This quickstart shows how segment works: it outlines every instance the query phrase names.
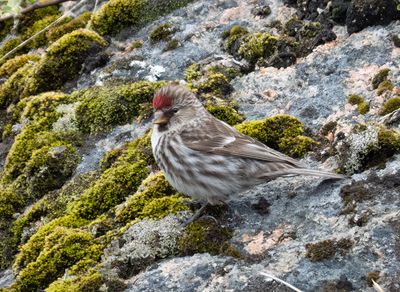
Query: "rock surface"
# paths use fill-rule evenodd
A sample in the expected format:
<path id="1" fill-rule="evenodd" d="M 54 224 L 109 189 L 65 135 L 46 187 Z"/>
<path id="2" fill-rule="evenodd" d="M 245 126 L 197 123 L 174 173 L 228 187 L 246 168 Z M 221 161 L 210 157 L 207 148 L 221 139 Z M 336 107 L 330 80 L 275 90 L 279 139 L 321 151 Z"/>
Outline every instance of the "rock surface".
<path id="1" fill-rule="evenodd" d="M 146 291 L 291 291 L 287 286 L 262 274 L 273 275 L 304 291 L 370 291 L 372 278 L 386 291 L 400 291 L 400 127 L 399 108 L 386 115 L 381 114 L 386 101 L 400 96 L 400 50 L 395 41 L 400 35 L 399 12 L 393 0 L 289 1 L 199 0 L 139 27 L 127 26 L 114 35 L 105 36 L 109 46 L 93 58 L 102 59 L 88 69 L 81 68 L 77 77 L 56 89 L 68 93 L 66 100 L 37 103 L 28 97 L 0 109 L 0 128 L 4 137 L 0 143 L 0 203 L 15 209 L 0 210 L 0 236 L 8 240 L 0 243 L 1 256 L 0 287 L 6 291 L 40 289 L 48 291 Z M 205 217 L 210 224 L 181 227 L 182 220 L 189 217 L 196 206 L 183 207 L 179 195 L 170 190 L 157 175 L 146 134 L 151 125 L 148 100 L 136 101 L 139 97 L 149 95 L 160 86 L 156 81 L 184 80 L 205 100 L 230 105 L 248 120 L 258 120 L 279 114 L 288 114 L 298 118 L 304 124 L 305 134 L 320 143 L 316 149 L 307 153 L 302 160 L 312 168 L 323 168 L 348 174 L 348 178 L 338 181 L 329 181 L 303 176 L 281 178 L 255 187 L 240 195 L 224 207 L 210 208 Z M 269 33 L 287 41 L 285 31 L 288 20 L 298 23 L 297 42 L 313 29 L 323 28 L 328 38 L 323 41 L 313 37 L 306 53 L 299 54 L 282 68 L 272 67 L 262 58 L 253 64 L 224 49 L 222 34 L 239 24 L 251 33 Z M 88 102 L 81 115 L 114 98 L 120 103 L 114 116 L 124 116 L 125 103 L 135 103 L 137 114 L 130 116 L 130 123 L 114 124 L 110 130 L 92 133 L 77 123 L 76 109 Z M 46 155 L 61 156 L 68 149 L 73 149 L 80 158 L 71 171 L 71 179 L 50 190 L 41 185 L 35 194 L 27 193 L 25 188 L 52 166 L 46 163 Z M 187 77 L 188 66 L 199 63 L 203 75 L 215 73 L 207 69 L 220 67 L 234 68 L 236 73 L 215 88 L 228 88 L 223 93 L 202 88 Z M 77 233 L 87 249 L 76 254 L 65 251 L 66 261 L 54 251 Z M 165 39 L 153 41 L 149 37 L 153 31 L 166 23 L 171 29 Z M 109 124 L 104 111 L 104 117 L 93 114 L 95 122 Z M 61 263 L 56 272 L 45 265 L 52 260 Z M 150 81 L 128 90 L 124 85 L 139 81 Z M 213 247 L 203 243 L 203 239 L 214 235 Z M 358 95 L 359 103 L 350 103 L 350 95 Z M 25 136 L 42 148 L 23 142 Z M 37 168 L 30 159 L 31 155 L 41 163 Z M 27 154 L 15 156 L 17 149 L 26 150 Z M 0 85 L 0 95 L 7 83 L 10 78 Z M 92 10 L 90 5 L 81 8 L 80 12 Z M 120 211 L 131 210 L 130 214 L 122 216 Z M 149 175 L 150 184 L 141 183 Z M 43 47 L 31 52 L 44 53 Z M 45 100 L 41 94 L 36 100 Z M 26 196 L 21 204 L 20 196 Z"/>

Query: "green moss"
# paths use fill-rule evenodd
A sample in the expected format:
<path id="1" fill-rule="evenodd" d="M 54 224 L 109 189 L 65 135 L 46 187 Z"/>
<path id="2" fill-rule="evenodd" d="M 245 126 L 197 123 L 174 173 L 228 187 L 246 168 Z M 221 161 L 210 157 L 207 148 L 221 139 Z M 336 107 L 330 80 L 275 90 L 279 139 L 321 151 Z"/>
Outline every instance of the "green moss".
<path id="1" fill-rule="evenodd" d="M 225 50 L 233 54 L 238 50 L 241 39 L 249 33 L 247 29 L 238 25 L 234 25 L 231 29 L 224 31 L 222 37 L 224 40 L 223 46 Z"/>
<path id="2" fill-rule="evenodd" d="M 44 291 L 49 292 L 72 291 L 76 291 L 95 292 L 99 291 L 100 288 L 103 283 L 102 278 L 100 273 L 94 269 L 91 269 L 86 273 L 77 277 L 73 277 L 73 279 L 59 279 L 50 284 L 50 286 Z"/>
<path id="3" fill-rule="evenodd" d="M 142 180 L 149 174 L 149 170 L 147 166 L 152 160 L 149 136 L 147 135 L 128 144 L 124 152 L 113 165 L 111 168 L 107 169 L 95 183 L 81 195 L 79 199 L 71 203 L 69 207 L 70 212 L 83 218 L 94 219 L 99 215 L 107 211 L 118 204 L 122 203 L 127 196 L 135 192 L 140 185 Z"/>
<path id="4" fill-rule="evenodd" d="M 365 100 L 362 96 L 354 94 L 353 94 L 348 97 L 348 102 L 353 105 L 357 105 L 357 109 L 360 114 L 366 114 L 369 110 L 369 103 L 365 101 Z"/>
<path id="5" fill-rule="evenodd" d="M 29 13 L 21 15 L 20 20 L 20 22 L 18 26 L 18 33 L 22 35 L 26 34 L 26 31 L 36 22 L 45 18 L 49 16 L 60 15 L 59 6 L 60 5 L 53 5 L 51 6 L 34 10 Z"/>
<path id="6" fill-rule="evenodd" d="M 4 140 L 11 134 L 12 126 L 14 125 L 10 124 L 6 124 L 3 129 L 2 135 L 1 139 L 2 137 L 2 140 Z"/>
<path id="7" fill-rule="evenodd" d="M 210 104 L 206 106 L 206 109 L 215 117 L 225 122 L 230 125 L 235 125 L 242 122 L 244 120 L 243 116 L 239 114 L 236 110 L 230 107 L 222 105 L 214 105 Z"/>
<path id="8" fill-rule="evenodd" d="M 257 32 L 246 37 L 241 44 L 238 53 L 245 59 L 251 63 L 255 63 L 261 58 L 267 58 L 271 56 L 275 51 L 277 47 L 278 38 L 269 34 L 270 33 L 265 33 Z"/>
<path id="9" fill-rule="evenodd" d="M 85 12 L 83 13 L 77 17 L 65 23 L 49 29 L 46 34 L 46 37 L 49 42 L 51 42 L 55 41 L 64 35 L 73 31 L 81 28 L 85 28 L 91 17 L 91 12 Z"/>
<path id="10" fill-rule="evenodd" d="M 191 2 L 191 0 L 170 0 L 167 2 L 154 3 L 154 1 L 146 0 L 137 0 L 133 1 L 127 0 L 111 0 L 101 7 L 98 12 L 94 15 L 93 22 L 93 28 L 102 35 L 119 33 L 118 32 L 122 29 L 128 26 L 132 26 L 139 27 L 155 19 L 159 16 L 164 15 Z"/>
<path id="11" fill-rule="evenodd" d="M 87 258 L 99 260 L 102 253 L 103 246 L 99 244 L 94 243 L 93 236 L 91 233 L 77 229 L 61 227 L 56 227 L 51 233 L 44 237 L 40 251 L 37 257 L 27 264 L 20 272 L 17 277 L 16 282 L 13 286 L 21 291 L 32 291 L 32 289 L 42 289 L 46 287 L 52 282 L 64 274 L 65 269 L 70 267 L 77 262 L 83 259 Z"/>
<path id="12" fill-rule="evenodd" d="M 316 262 L 321 261 L 333 258 L 336 254 L 338 252 L 343 255 L 345 255 L 349 249 L 353 246 L 353 241 L 347 238 L 343 238 L 338 241 L 332 240 L 326 240 L 312 244 L 311 243 L 306 245 L 306 249 L 307 251 L 305 256 L 311 260 L 309 261 Z"/>
<path id="13" fill-rule="evenodd" d="M 302 28 L 300 32 L 301 37 L 304 38 L 315 38 L 319 33 L 321 29 L 321 24 L 318 22 L 309 22 L 311 23 L 306 23 Z"/>
<path id="14" fill-rule="evenodd" d="M 390 69 L 386 68 L 381 70 L 373 77 L 372 82 L 373 89 L 377 89 L 380 84 L 384 81 L 386 81 L 390 71 Z"/>
<path id="15" fill-rule="evenodd" d="M 173 50 L 179 47 L 180 44 L 178 40 L 174 39 L 170 39 L 172 40 L 169 40 L 163 50 L 164 52 L 168 51 Z"/>
<path id="16" fill-rule="evenodd" d="M 13 26 L 13 19 L 11 19 L 9 20 L 0 22 L 0 42 L 10 33 Z"/>
<path id="17" fill-rule="evenodd" d="M 144 42 L 142 41 L 144 40 L 134 40 L 131 44 L 130 48 L 133 50 L 133 49 L 137 49 L 142 47 Z"/>
<path id="18" fill-rule="evenodd" d="M 176 31 L 174 27 L 170 24 L 166 23 L 166 24 L 159 25 L 159 26 L 152 30 L 149 36 L 150 42 L 154 44 L 155 43 L 162 41 L 166 41 L 171 39 L 171 35 Z"/>
<path id="19" fill-rule="evenodd" d="M 304 126 L 299 120 L 291 116 L 285 115 L 275 115 L 277 116 L 270 117 L 264 120 L 252 121 L 245 122 L 234 127 L 242 133 L 252 137 L 272 148 L 280 151 L 288 155 L 292 155 L 295 157 L 301 157 L 308 151 L 309 151 L 318 144 L 310 138 L 302 136 L 304 132 Z"/>
<path id="20" fill-rule="evenodd" d="M 2 58 L 4 56 L 19 45 L 23 41 L 21 37 L 14 37 L 4 42 L 0 48 L 0 58 Z M 22 48 L 20 49 L 19 49 L 15 52 L 7 57 L 7 59 L 13 58 L 14 57 L 18 54 L 25 53 L 28 51 L 26 48 Z M 1 61 L 0 60 L 0 65 L 2 65 L 5 60 Z"/>
<path id="21" fill-rule="evenodd" d="M 386 81 L 382 81 L 379 85 L 376 92 L 378 96 L 379 95 L 380 95 L 387 91 L 392 91 L 394 87 L 393 83 L 389 80 L 384 80 Z"/>
<path id="22" fill-rule="evenodd" d="M 25 92 L 26 96 L 52 90 L 59 89 L 65 82 L 70 81 L 77 77 L 85 60 L 89 55 L 98 52 L 106 46 L 106 42 L 99 35 L 92 31 L 81 29 L 65 35 L 51 45 L 44 56 L 34 68 L 26 86 Z"/>
<path id="23" fill-rule="evenodd" d="M 295 37 L 301 29 L 303 26 L 303 21 L 300 20 L 296 17 L 294 17 L 289 20 L 289 21 L 285 23 L 284 27 L 284 31 L 288 36 Z"/>
<path id="24" fill-rule="evenodd" d="M 374 272 L 369 272 L 366 276 L 365 278 L 369 287 L 373 287 L 373 281 L 376 282 L 379 280 L 380 276 L 380 272 L 378 271 L 372 271 Z"/>
<path id="25" fill-rule="evenodd" d="M 17 212 L 24 204 L 24 199 L 15 189 L 10 186 L 8 186 L 0 185 L 0 216 L 3 220 L 11 218 L 13 214 Z"/>
<path id="26" fill-rule="evenodd" d="M 322 127 L 322 129 L 320 131 L 322 135 L 326 136 L 327 135 L 330 133 L 334 133 L 334 130 L 335 132 L 337 126 L 337 122 L 335 121 L 331 121 L 327 123 Z"/>
<path id="27" fill-rule="evenodd" d="M 396 96 L 396 97 L 391 98 L 385 102 L 380 110 L 379 114 L 382 115 L 386 115 L 400 108 L 400 96 Z"/>
<path id="28" fill-rule="evenodd" d="M 81 131 L 89 133 L 93 133 L 110 130 L 113 126 L 129 123 L 135 117 L 139 116 L 143 103 L 150 102 L 156 90 L 160 88 L 163 84 L 162 82 L 138 82 L 130 84 L 116 87 L 93 88 L 83 92 L 79 98 L 81 101 L 76 111 L 77 121 L 78 126 Z"/>
<path id="29" fill-rule="evenodd" d="M 103 172 L 104 171 L 111 167 L 117 159 L 118 157 L 122 155 L 123 151 L 124 150 L 120 148 L 116 148 L 110 150 L 104 155 L 100 161 L 100 168 Z"/>
<path id="30" fill-rule="evenodd" d="M 0 67 L 0 78 L 8 76 L 10 76 L 14 73 L 20 68 L 24 66 L 26 63 L 31 62 L 36 62 L 41 59 L 38 55 L 30 54 L 23 54 L 10 59 L 6 62 Z"/>
<path id="31" fill-rule="evenodd" d="M 42 19 L 40 19 L 27 28 L 23 35 L 23 38 L 26 39 L 34 35 L 58 19 L 59 15 L 50 15 L 48 16 L 47 16 Z M 25 46 L 30 49 L 35 48 L 39 48 L 44 46 L 47 45 L 48 41 L 47 36 L 46 38 L 46 33 L 42 33 L 38 35 L 33 39 Z M 64 22 L 64 23 L 70 19 L 65 18 L 61 21 Z"/>
<path id="32" fill-rule="evenodd" d="M 145 218 L 156 219 L 162 218 L 171 213 L 177 213 L 181 211 L 188 210 L 188 207 L 184 204 L 187 200 L 177 193 L 166 180 L 163 174 L 161 172 L 149 177 L 143 182 L 137 193 L 130 197 L 126 202 L 121 209 L 117 210 L 116 215 L 117 221 L 127 223 L 132 220 Z"/>
<path id="33" fill-rule="evenodd" d="M 192 255 L 196 253 L 209 253 L 213 255 L 221 254 L 238 257 L 240 254 L 229 242 L 233 234 L 232 230 L 226 227 L 223 227 L 218 224 L 212 219 L 200 219 L 188 225 L 182 237 L 179 241 L 179 249 L 183 255 Z"/>

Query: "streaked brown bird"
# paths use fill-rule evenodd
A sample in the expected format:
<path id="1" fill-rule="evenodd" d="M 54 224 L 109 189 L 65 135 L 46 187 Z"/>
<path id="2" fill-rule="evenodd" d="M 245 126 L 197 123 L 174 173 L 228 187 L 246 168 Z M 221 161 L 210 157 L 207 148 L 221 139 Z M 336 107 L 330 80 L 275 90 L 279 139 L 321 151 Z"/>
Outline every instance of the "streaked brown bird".
<path id="1" fill-rule="evenodd" d="M 198 217 L 207 204 L 215 204 L 228 201 L 251 187 L 274 179 L 282 176 L 295 175 L 308 175 L 339 179 L 344 176 L 325 171 L 309 169 L 300 162 L 272 149 L 248 136 L 243 134 L 224 122 L 217 119 L 210 114 L 192 92 L 183 86 L 175 85 L 167 85 L 160 89 L 153 98 L 153 105 L 155 112 L 154 126 L 151 139 L 153 153 L 157 163 L 164 173 L 167 180 L 178 191 L 201 201 L 205 203 L 192 218 L 191 221 Z"/>

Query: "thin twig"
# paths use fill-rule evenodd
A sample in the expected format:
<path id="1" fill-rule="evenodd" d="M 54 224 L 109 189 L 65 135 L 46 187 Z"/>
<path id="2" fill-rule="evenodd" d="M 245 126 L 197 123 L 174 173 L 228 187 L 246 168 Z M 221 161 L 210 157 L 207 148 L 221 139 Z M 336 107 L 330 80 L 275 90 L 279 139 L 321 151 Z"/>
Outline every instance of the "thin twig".
<path id="1" fill-rule="evenodd" d="M 297 292 L 302 292 L 302 291 L 290 284 L 281 279 L 278 278 L 270 274 L 264 272 L 260 272 L 260 274 L 269 278 L 271 278 L 276 281 L 279 282 L 284 285 L 293 290 Z"/>
<path id="2" fill-rule="evenodd" d="M 376 283 L 372 278 L 371 280 L 373 284 L 373 288 L 378 292 L 384 292 L 384 291 L 380 285 Z"/>
<path id="3" fill-rule="evenodd" d="M 37 9 L 59 4 L 64 2 L 73 1 L 77 1 L 75 0 L 49 0 L 51 1 L 42 2 L 38 1 L 31 5 L 21 10 L 20 14 L 25 14 Z M 0 18 L 0 22 L 2 22 L 11 19 L 15 17 L 15 15 L 11 14 L 9 14 Z"/>

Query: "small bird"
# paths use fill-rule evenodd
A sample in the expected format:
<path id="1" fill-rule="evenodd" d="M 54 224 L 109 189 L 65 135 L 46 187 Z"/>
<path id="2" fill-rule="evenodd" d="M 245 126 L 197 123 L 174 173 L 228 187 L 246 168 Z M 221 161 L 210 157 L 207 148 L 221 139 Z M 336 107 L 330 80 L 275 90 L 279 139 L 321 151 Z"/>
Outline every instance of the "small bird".
<path id="1" fill-rule="evenodd" d="M 168 181 L 176 190 L 204 202 L 202 206 L 190 220 L 190 222 L 199 216 L 208 203 L 213 205 L 222 202 L 227 202 L 242 192 L 254 186 L 282 176 L 295 175 L 309 175 L 329 178 L 340 179 L 344 176 L 325 171 L 309 169 L 298 161 L 270 148 L 258 141 L 241 133 L 226 123 L 217 119 L 210 114 L 192 92 L 183 86 L 175 85 L 168 85 L 163 87 L 154 95 L 153 104 L 155 118 L 151 141 L 153 154 L 157 163 Z"/>

